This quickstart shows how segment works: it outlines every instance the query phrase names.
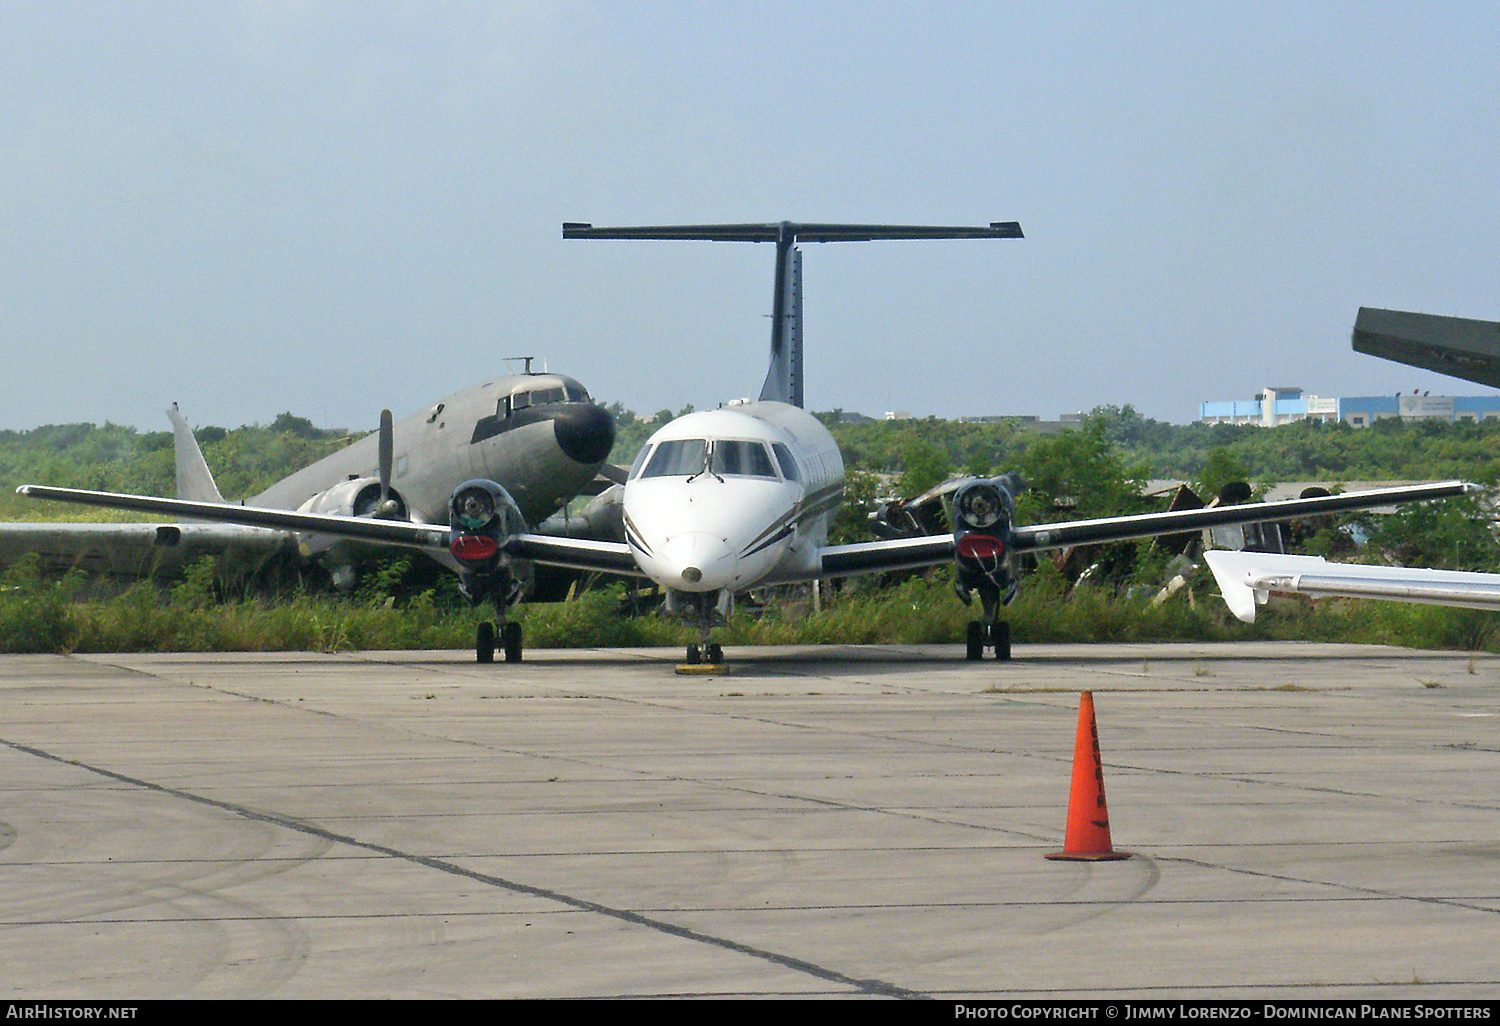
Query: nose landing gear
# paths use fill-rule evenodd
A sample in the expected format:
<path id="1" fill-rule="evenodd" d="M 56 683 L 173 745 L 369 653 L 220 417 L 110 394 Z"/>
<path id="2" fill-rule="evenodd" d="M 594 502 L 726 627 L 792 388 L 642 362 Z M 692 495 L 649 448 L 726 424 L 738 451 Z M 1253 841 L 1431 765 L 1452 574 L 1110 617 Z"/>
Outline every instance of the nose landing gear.
<path id="1" fill-rule="evenodd" d="M 720 644 L 709 641 L 712 627 L 724 623 L 729 603 L 729 595 L 721 590 L 702 593 L 669 592 L 667 608 L 698 628 L 699 641 L 687 645 L 684 663 L 678 672 L 714 672 L 723 666 L 723 652 Z"/>
<path id="2" fill-rule="evenodd" d="M 722 648 L 718 643 L 695 643 L 687 645 L 685 663 L 694 666 L 704 664 L 720 665 L 723 661 Z"/>
<path id="3" fill-rule="evenodd" d="M 997 589 L 985 582 L 980 582 L 971 589 L 979 593 L 984 619 L 970 621 L 967 626 L 966 637 L 966 658 L 971 661 L 983 660 L 986 649 L 993 649 L 995 660 L 1008 661 L 1011 657 L 1010 625 L 999 617 L 1001 608 L 1016 593 L 1013 587 L 1006 597 Z M 970 588 L 960 581 L 958 595 L 967 605 L 970 601 Z"/>

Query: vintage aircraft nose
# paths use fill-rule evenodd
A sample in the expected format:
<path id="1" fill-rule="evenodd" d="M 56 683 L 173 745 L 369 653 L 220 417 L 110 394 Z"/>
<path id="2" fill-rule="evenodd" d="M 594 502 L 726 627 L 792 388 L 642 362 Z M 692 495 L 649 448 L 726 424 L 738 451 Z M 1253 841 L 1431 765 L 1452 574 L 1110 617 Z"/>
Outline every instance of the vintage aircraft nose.
<path id="1" fill-rule="evenodd" d="M 691 592 L 709 591 L 732 585 L 736 579 L 737 561 L 733 552 L 723 538 L 714 535 L 699 533 L 686 533 L 672 539 L 662 548 L 661 557 L 669 569 L 670 576 L 678 578 L 668 584 L 672 587 Z"/>
<path id="2" fill-rule="evenodd" d="M 556 440 L 563 453 L 580 464 L 599 464 L 608 457 L 615 440 L 615 426 L 612 415 L 604 408 L 591 404 L 575 404 L 557 409 L 552 415 Z"/>

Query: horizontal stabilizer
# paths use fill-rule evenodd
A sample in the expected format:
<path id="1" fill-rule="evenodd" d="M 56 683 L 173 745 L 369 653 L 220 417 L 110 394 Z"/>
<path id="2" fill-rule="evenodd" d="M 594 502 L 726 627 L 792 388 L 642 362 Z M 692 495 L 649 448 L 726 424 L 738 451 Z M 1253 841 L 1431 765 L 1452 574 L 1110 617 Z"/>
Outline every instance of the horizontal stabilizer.
<path id="1" fill-rule="evenodd" d="M 682 240 L 738 242 L 834 242 L 857 241 L 985 238 L 1024 238 L 1019 222 L 993 222 L 986 226 L 936 226 L 868 225 L 792 222 L 670 226 L 596 227 L 591 224 L 571 222 L 563 224 L 563 239 Z"/>

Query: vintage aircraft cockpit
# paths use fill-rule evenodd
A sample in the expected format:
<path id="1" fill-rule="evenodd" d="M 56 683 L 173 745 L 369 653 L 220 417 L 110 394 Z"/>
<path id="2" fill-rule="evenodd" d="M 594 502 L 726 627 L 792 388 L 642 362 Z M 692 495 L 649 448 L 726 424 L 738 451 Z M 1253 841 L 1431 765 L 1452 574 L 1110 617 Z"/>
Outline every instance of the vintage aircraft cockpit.
<path id="1" fill-rule="evenodd" d="M 500 417 L 507 417 L 515 412 L 535 407 L 563 403 L 591 403 L 592 399 L 586 389 L 577 381 L 563 375 L 531 375 L 513 386 L 509 393 L 499 398 L 496 413 Z"/>
<path id="2" fill-rule="evenodd" d="M 514 430 L 531 430 L 534 434 L 550 423 L 557 444 L 566 455 L 581 464 L 599 464 L 607 458 L 615 440 L 615 426 L 610 412 L 595 404 L 587 390 L 577 380 L 558 374 L 525 374 L 496 383 L 501 391 L 495 399 L 495 412 L 477 418 L 470 444 L 478 444 Z"/>

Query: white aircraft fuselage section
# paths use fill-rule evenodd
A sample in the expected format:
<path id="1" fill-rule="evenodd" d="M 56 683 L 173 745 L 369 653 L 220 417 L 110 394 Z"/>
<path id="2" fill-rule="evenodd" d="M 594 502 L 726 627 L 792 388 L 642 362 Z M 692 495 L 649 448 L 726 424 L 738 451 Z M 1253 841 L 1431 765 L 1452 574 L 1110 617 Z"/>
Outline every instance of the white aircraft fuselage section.
<path id="1" fill-rule="evenodd" d="M 743 591 L 757 586 L 818 576 L 829 524 L 843 497 L 844 465 L 833 437 L 812 415 L 787 403 L 738 401 L 720 409 L 681 416 L 657 432 L 647 441 L 624 487 L 624 512 L 627 542 L 641 571 L 664 588 L 684 592 Z"/>

